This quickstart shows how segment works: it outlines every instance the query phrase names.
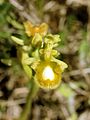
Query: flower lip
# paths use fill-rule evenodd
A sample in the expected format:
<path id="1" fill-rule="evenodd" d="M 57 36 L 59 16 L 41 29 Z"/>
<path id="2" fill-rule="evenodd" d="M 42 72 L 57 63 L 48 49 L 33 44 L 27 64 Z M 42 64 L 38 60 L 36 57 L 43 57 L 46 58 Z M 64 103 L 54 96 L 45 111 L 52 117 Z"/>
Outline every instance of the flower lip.
<path id="1" fill-rule="evenodd" d="M 61 70 L 59 65 L 55 62 L 49 61 L 50 62 L 46 61 L 41 61 L 38 65 L 36 70 L 36 74 L 35 78 L 37 78 L 35 80 L 38 85 L 42 88 L 47 89 L 53 89 L 59 86 L 59 85 L 61 81 Z"/>

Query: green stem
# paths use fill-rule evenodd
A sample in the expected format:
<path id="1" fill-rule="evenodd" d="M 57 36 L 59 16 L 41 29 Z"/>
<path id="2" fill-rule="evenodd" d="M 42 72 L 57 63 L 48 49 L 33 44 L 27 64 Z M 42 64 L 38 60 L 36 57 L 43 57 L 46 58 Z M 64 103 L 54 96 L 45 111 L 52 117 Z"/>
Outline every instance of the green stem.
<path id="1" fill-rule="evenodd" d="M 32 79 L 32 83 L 30 91 L 27 97 L 27 102 L 24 108 L 24 109 L 21 114 L 20 118 L 17 120 L 27 120 L 29 115 L 30 115 L 31 111 L 32 103 L 34 97 L 35 97 L 38 90 L 38 88 L 36 84 L 35 84 L 33 80 Z"/>

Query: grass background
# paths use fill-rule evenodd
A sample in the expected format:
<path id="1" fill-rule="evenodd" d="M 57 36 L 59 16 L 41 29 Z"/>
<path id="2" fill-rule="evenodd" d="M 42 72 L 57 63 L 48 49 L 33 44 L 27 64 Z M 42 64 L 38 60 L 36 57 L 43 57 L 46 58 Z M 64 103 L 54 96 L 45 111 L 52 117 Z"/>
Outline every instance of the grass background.
<path id="1" fill-rule="evenodd" d="M 28 20 L 32 22 L 32 23 L 36 25 L 44 22 L 49 25 L 49 32 L 56 34 L 56 33 L 60 35 L 62 40 L 57 49 L 61 53 L 58 58 L 64 61 L 68 64 L 68 69 L 64 72 L 63 77 L 62 83 L 58 89 L 54 90 L 48 92 L 40 89 L 37 95 L 33 101 L 31 115 L 27 120 L 90 120 L 90 1 L 88 0 L 85 1 L 81 0 L 0 0 L 0 120 L 10 120 L 17 119 L 23 109 L 23 107 L 26 102 L 26 98 L 30 84 L 27 77 L 17 61 L 16 48 L 11 39 L 11 35 L 18 36 L 27 41 L 27 37 L 24 30 L 23 23 Z M 15 59 L 13 66 L 11 60 Z"/>

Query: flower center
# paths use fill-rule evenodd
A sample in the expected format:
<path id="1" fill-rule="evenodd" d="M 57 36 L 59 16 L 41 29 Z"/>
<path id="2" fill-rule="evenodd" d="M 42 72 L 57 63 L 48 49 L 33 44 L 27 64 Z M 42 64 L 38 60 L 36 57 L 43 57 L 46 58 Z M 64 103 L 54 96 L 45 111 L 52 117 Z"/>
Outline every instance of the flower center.
<path id="1" fill-rule="evenodd" d="M 45 68 L 42 75 L 44 80 L 49 80 L 47 79 L 51 80 L 54 80 L 54 73 L 51 67 L 49 66 L 45 67 Z"/>

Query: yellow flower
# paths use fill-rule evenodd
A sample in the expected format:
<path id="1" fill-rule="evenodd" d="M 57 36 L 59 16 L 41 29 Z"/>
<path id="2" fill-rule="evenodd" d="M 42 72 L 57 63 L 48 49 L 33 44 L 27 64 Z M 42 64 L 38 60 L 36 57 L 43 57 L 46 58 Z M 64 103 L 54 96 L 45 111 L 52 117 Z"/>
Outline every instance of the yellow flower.
<path id="1" fill-rule="evenodd" d="M 36 76 L 35 76 L 37 84 L 42 88 L 49 89 L 53 89 L 59 86 L 59 85 L 61 81 L 61 77 L 62 71 L 59 65 L 60 64 L 55 63 L 57 62 L 47 61 L 42 61 L 37 65 L 36 72 Z"/>
<path id="2" fill-rule="evenodd" d="M 30 36 L 34 36 L 37 32 L 38 33 L 43 36 L 46 35 L 48 29 L 48 25 L 46 23 L 42 23 L 42 24 L 38 26 L 34 26 L 31 22 L 28 21 L 24 23 L 25 30 L 27 35 L 30 37 Z"/>

